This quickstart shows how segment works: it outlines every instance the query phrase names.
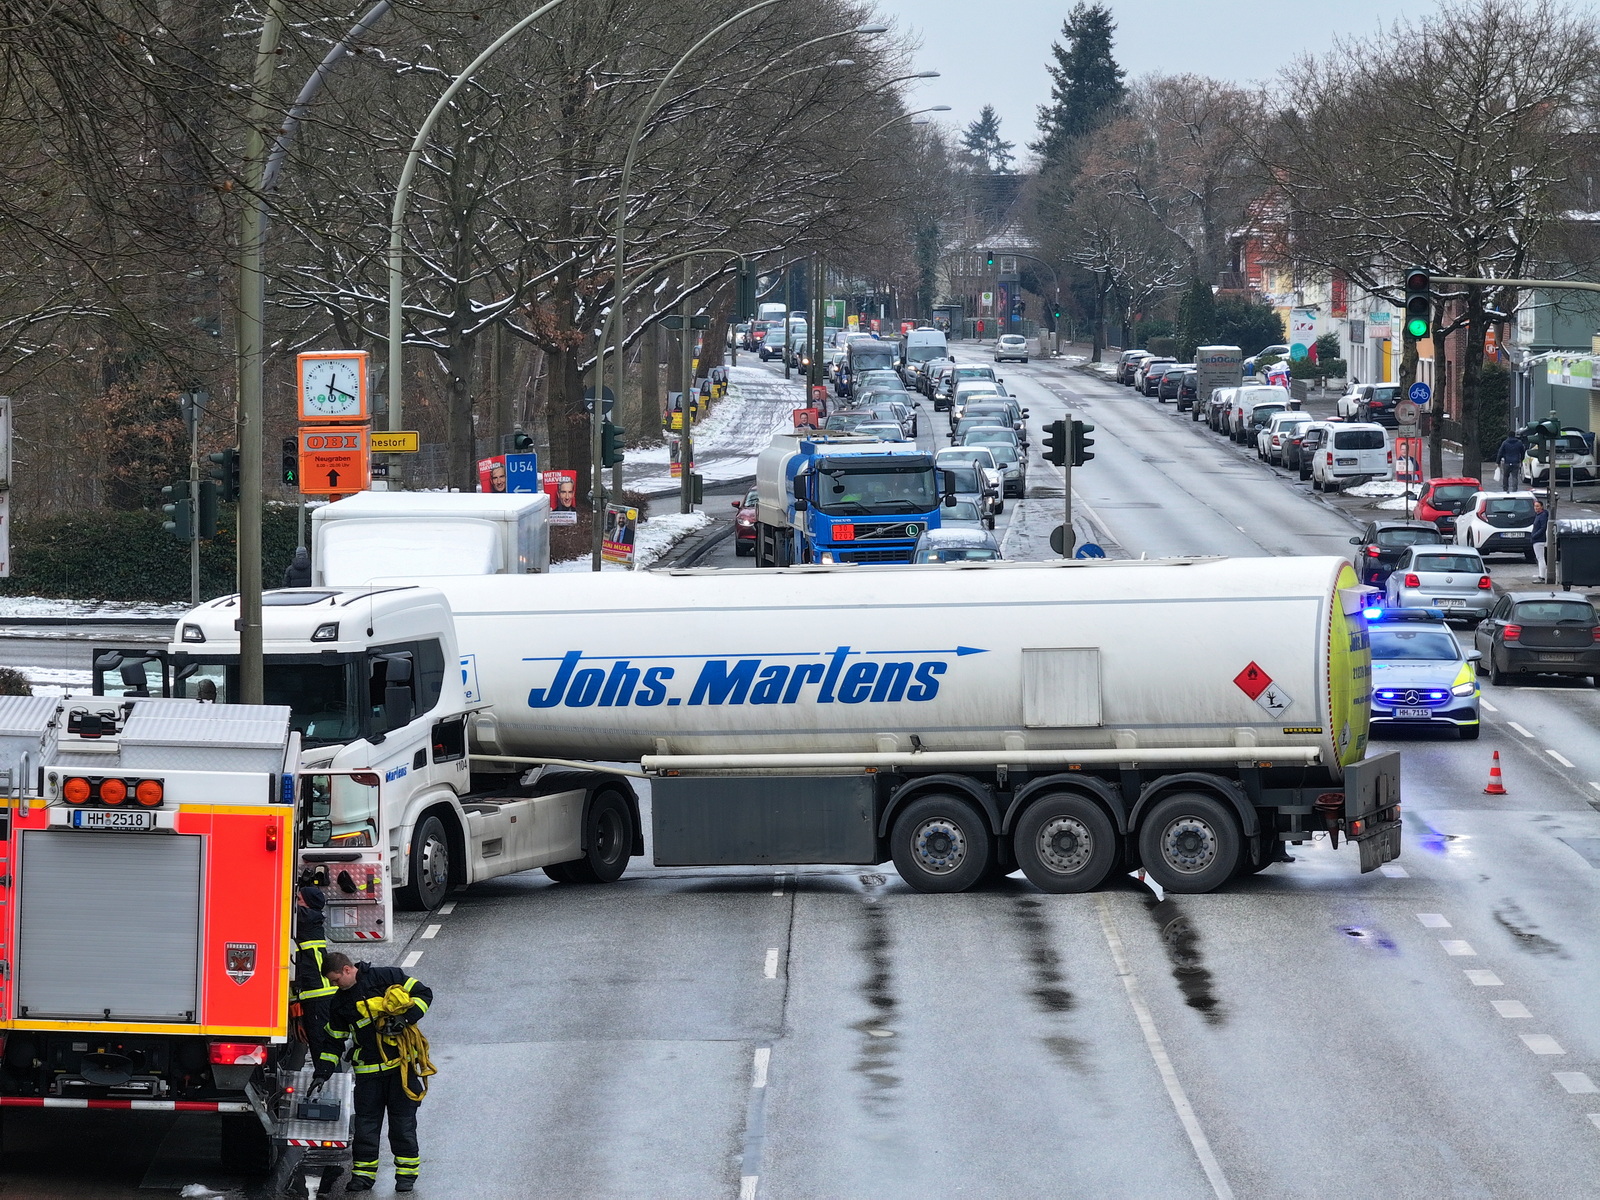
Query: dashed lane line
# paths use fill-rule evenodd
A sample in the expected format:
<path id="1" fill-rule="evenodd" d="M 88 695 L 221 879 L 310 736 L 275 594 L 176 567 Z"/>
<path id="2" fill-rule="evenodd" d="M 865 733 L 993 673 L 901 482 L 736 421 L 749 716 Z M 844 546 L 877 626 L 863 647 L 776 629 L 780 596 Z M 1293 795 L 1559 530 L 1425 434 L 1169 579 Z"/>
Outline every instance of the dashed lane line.
<path id="1" fill-rule="evenodd" d="M 1514 721 L 1508 723 L 1510 727 L 1522 736 L 1529 739 L 1533 739 L 1535 735 L 1520 724 Z"/>
<path id="2" fill-rule="evenodd" d="M 1492 713 L 1498 713 L 1499 711 L 1497 707 L 1493 705 L 1490 701 L 1480 695 L 1480 705 L 1483 709 Z"/>
<path id="3" fill-rule="evenodd" d="M 424 952 L 420 950 L 416 950 L 409 953 L 404 957 L 401 964 L 402 968 L 408 970 L 415 966 L 418 961 L 423 957 Z"/>
<path id="4" fill-rule="evenodd" d="M 1415 915 L 1419 922 L 1426 928 L 1450 928 L 1452 923 L 1442 915 L 1435 913 L 1419 913 Z"/>
<path id="5" fill-rule="evenodd" d="M 435 938 L 442 929 L 442 925 L 438 924 L 434 924 L 426 927 L 420 936 L 422 940 L 431 940 Z"/>
<path id="6" fill-rule="evenodd" d="M 1474 986 L 1487 987 L 1496 987 L 1503 986 L 1503 982 L 1493 971 L 1481 969 L 1468 969 L 1463 972 Z"/>
<path id="7" fill-rule="evenodd" d="M 754 1051 L 751 1088 L 766 1088 L 771 1054 L 771 1047 L 760 1047 Z"/>
<path id="8" fill-rule="evenodd" d="M 1553 1036 L 1542 1034 L 1520 1034 L 1520 1038 L 1532 1053 L 1537 1055 L 1552 1056 L 1564 1055 L 1565 1051 Z"/>
<path id="9" fill-rule="evenodd" d="M 777 947 L 767 948 L 764 965 L 764 977 L 768 979 L 776 979 L 778 970 L 779 952 Z"/>
<path id="10" fill-rule="evenodd" d="M 1585 1072 L 1552 1072 L 1553 1076 L 1562 1087 L 1570 1094 L 1586 1094 L 1600 1092 L 1593 1080 Z"/>
<path id="11" fill-rule="evenodd" d="M 1495 1000 L 1490 1002 L 1500 1017 L 1508 1019 L 1531 1019 L 1532 1015 L 1530 1011 L 1522 1002 L 1513 1000 Z"/>
<path id="12" fill-rule="evenodd" d="M 1389 878 L 1409 878 L 1409 873 L 1406 868 L 1394 863 L 1380 865 L 1380 872 L 1385 876 Z"/>
<path id="13" fill-rule="evenodd" d="M 1553 749 L 1546 748 L 1546 753 L 1562 766 L 1569 769 L 1573 769 L 1575 764 Z"/>
<path id="14" fill-rule="evenodd" d="M 1461 940 L 1440 939 L 1440 945 L 1449 956 L 1476 956 L 1476 952 L 1469 942 Z"/>
<path id="15" fill-rule="evenodd" d="M 437 916 L 448 916 L 452 914 L 457 904 L 456 900 L 452 899 L 445 902 L 437 911 Z"/>

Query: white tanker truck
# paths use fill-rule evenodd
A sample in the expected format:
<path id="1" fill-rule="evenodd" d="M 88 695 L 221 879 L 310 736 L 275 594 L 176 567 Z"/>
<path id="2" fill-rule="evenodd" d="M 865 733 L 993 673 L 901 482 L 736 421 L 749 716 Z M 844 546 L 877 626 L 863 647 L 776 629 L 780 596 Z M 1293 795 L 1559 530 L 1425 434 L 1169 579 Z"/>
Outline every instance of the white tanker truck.
<path id="1" fill-rule="evenodd" d="M 269 592 L 264 606 L 267 702 L 289 705 L 304 742 L 303 769 L 363 773 L 345 796 L 335 774 L 328 843 L 387 846 L 402 901 L 431 908 L 450 887 L 538 866 L 565 881 L 614 880 L 645 846 L 632 777 L 649 778 L 653 860 L 659 865 L 878 864 L 888 860 L 919 891 L 957 892 L 1018 868 L 1048 892 L 1082 892 L 1138 865 L 1167 890 L 1199 893 L 1288 857 L 1287 848 L 1325 830 L 1357 842 L 1362 871 L 1399 855 L 1399 755 L 1367 756 L 1369 659 L 1360 585 L 1347 561 L 1328 557 L 926 567 L 844 567 L 480 577 Z M 160 667 L 168 695 L 234 697 L 237 686 L 236 598 L 224 597 L 183 616 L 167 653 L 131 652 Z"/>

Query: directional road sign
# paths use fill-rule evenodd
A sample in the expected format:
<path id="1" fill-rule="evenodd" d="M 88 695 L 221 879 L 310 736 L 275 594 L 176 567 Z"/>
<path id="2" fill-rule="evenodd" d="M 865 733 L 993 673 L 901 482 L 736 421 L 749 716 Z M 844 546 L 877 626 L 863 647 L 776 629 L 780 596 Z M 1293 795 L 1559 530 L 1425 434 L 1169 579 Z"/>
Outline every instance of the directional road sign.
<path id="1" fill-rule="evenodd" d="M 418 431 L 371 431 L 369 439 L 369 448 L 371 453 L 418 453 L 420 449 L 420 436 Z"/>
<path id="2" fill-rule="evenodd" d="M 299 466 L 299 490 L 304 495 L 341 495 L 367 490 L 370 480 L 370 426 L 303 426 L 298 430 Z"/>

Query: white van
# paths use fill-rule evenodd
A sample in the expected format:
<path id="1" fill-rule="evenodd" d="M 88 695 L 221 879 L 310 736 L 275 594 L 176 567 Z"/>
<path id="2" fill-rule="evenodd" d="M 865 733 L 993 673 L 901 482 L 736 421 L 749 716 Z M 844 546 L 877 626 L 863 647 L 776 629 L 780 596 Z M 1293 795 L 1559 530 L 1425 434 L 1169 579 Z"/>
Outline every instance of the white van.
<path id="1" fill-rule="evenodd" d="M 1233 389 L 1228 416 L 1227 431 L 1232 440 L 1242 445 L 1253 439 L 1255 431 L 1247 429 L 1248 419 L 1253 408 L 1260 403 L 1280 403 L 1286 411 L 1298 407 L 1292 400 L 1289 390 L 1279 385 L 1247 384 Z"/>
<path id="2" fill-rule="evenodd" d="M 949 357 L 947 341 L 944 331 L 931 327 L 921 327 L 908 331 L 899 338 L 898 355 L 898 367 L 907 383 L 914 364 Z"/>
<path id="3" fill-rule="evenodd" d="M 1331 434 L 1318 447 L 1312 459 L 1311 472 L 1313 490 L 1336 491 L 1344 484 L 1391 478 L 1393 473 L 1393 451 L 1384 427 L 1375 423 L 1336 423 L 1331 426 Z"/>

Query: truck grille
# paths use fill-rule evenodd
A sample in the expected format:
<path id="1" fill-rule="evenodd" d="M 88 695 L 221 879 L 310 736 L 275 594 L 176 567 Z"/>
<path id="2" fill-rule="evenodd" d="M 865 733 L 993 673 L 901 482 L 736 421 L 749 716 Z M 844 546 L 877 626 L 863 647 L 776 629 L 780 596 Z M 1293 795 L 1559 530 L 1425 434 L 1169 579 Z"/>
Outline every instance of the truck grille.
<path id="1" fill-rule="evenodd" d="M 1445 703 L 1450 699 L 1451 693 L 1445 689 L 1424 688 L 1408 689 L 1390 689 L 1380 688 L 1374 693 L 1377 701 L 1387 706 L 1437 706 Z"/>
<path id="2" fill-rule="evenodd" d="M 837 553 L 836 556 L 840 561 L 858 563 L 910 563 L 912 556 L 912 549 L 908 547 L 897 549 L 867 550 L 850 550 Z"/>

